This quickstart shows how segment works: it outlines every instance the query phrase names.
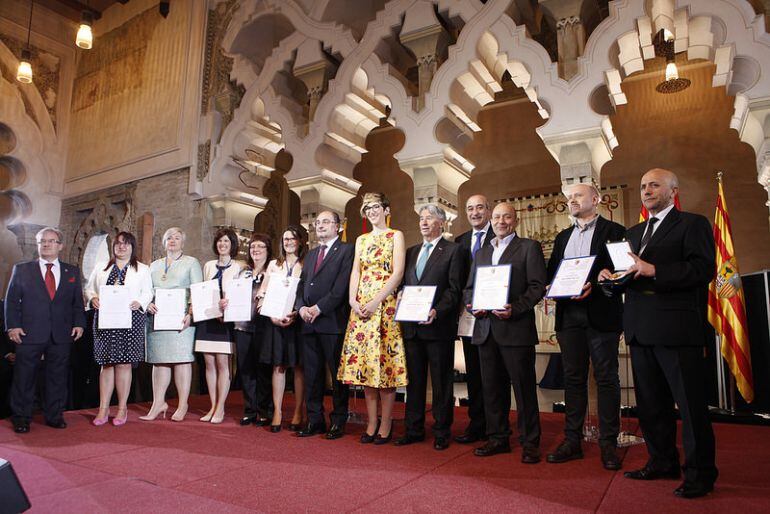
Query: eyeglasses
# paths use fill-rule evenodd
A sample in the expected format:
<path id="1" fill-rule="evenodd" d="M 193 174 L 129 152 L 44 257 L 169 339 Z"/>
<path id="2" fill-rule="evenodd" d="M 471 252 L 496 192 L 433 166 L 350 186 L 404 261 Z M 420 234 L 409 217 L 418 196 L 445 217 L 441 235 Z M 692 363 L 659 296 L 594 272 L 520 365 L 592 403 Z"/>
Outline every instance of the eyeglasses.
<path id="1" fill-rule="evenodd" d="M 264 250 L 268 248 L 267 247 L 264 243 L 253 243 L 251 246 L 252 249 L 260 249 Z"/>
<path id="2" fill-rule="evenodd" d="M 364 207 L 363 210 L 364 213 L 369 213 L 367 212 L 383 209 L 383 205 L 378 203 L 374 203 L 376 204 L 371 204 Z"/>
<path id="3" fill-rule="evenodd" d="M 335 224 L 337 223 L 333 220 L 327 219 L 320 220 L 318 219 L 313 223 L 317 226 L 326 226 L 331 224 Z"/>
<path id="4" fill-rule="evenodd" d="M 123 247 L 128 247 L 133 245 L 130 242 L 126 241 L 117 241 L 113 243 L 113 246 L 116 247 L 120 246 Z"/>
<path id="5" fill-rule="evenodd" d="M 42 239 L 38 240 L 38 242 L 39 245 L 48 244 L 61 244 L 61 242 L 57 239 Z"/>
<path id="6" fill-rule="evenodd" d="M 298 239 L 296 238 L 293 237 L 289 238 L 283 238 L 284 243 L 285 242 L 290 242 L 295 241 Z"/>

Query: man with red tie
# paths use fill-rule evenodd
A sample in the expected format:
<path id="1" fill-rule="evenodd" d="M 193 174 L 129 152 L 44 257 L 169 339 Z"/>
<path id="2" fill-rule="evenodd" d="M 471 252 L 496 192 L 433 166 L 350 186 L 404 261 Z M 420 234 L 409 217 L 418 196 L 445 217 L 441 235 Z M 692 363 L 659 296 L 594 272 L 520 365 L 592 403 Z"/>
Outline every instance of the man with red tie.
<path id="1" fill-rule="evenodd" d="M 47 226 L 36 235 L 39 259 L 15 265 L 11 276 L 5 302 L 5 327 L 9 338 L 16 346 L 15 368 L 10 400 L 14 430 L 18 433 L 28 433 L 32 413 L 37 370 L 43 356 L 45 360 L 44 416 L 47 426 L 62 429 L 67 426 L 63 418 L 63 412 L 66 400 L 71 344 L 82 336 L 85 324 L 85 317 L 79 268 L 59 261 L 63 236 L 59 230 Z"/>

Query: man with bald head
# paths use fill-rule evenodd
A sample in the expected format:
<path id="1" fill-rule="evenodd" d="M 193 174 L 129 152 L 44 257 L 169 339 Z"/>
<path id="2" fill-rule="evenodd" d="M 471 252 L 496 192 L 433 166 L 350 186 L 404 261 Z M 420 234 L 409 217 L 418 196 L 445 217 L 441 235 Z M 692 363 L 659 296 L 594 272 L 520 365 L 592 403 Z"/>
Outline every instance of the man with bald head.
<path id="1" fill-rule="evenodd" d="M 462 337 L 468 395 L 468 411 L 469 423 L 462 434 L 455 437 L 455 441 L 462 444 L 468 444 L 486 438 L 486 425 L 478 348 L 473 345 L 470 337 Z M 494 233 L 490 224 L 491 211 L 487 198 L 483 195 L 478 194 L 470 196 L 466 202 L 466 216 L 472 229 L 460 235 L 454 241 L 462 247 L 462 254 L 466 260 L 464 268 L 465 274 L 462 278 L 462 283 L 467 282 L 467 274 L 471 267 L 472 262 L 477 252 L 494 238 Z"/>
<path id="2" fill-rule="evenodd" d="M 535 372 L 535 347 L 538 343 L 534 308 L 545 293 L 546 271 L 542 248 L 537 241 L 518 237 L 515 231 L 518 222 L 516 210 L 511 203 L 499 203 L 493 210 L 491 222 L 496 238 L 477 252 L 465 291 L 464 297 L 467 308 L 471 309 L 476 269 L 483 266 L 510 265 L 511 270 L 508 288 L 508 300 L 503 309 L 490 311 L 480 310 L 471 311 L 476 318 L 472 341 L 479 349 L 488 442 L 474 451 L 475 456 L 486 457 L 511 451 L 509 418 L 511 403 L 510 386 L 513 386 L 516 401 L 519 438 L 522 448 L 521 462 L 529 464 L 540 462 L 539 442 L 541 434 Z"/>
<path id="3" fill-rule="evenodd" d="M 601 217 L 597 211 L 600 200 L 599 191 L 591 184 L 574 184 L 564 190 L 573 225 L 556 235 L 553 251 L 547 265 L 548 281 L 552 281 L 563 258 L 597 256 L 582 294 L 574 298 L 561 298 L 556 300 L 555 328 L 562 355 L 565 390 L 565 438 L 555 451 L 547 456 L 548 463 L 561 463 L 583 457 L 581 442 L 583 438 L 583 427 L 588 401 L 588 382 L 589 360 L 592 364 L 598 391 L 599 437 L 602 464 L 608 470 L 618 470 L 621 465 L 616 450 L 616 443 L 620 428 L 620 388 L 618 372 L 618 353 L 619 337 L 622 330 L 622 304 L 619 296 L 607 297 L 595 285 L 599 271 L 612 265 L 605 242 L 622 240 L 625 232 L 624 226 Z"/>
<path id="4" fill-rule="evenodd" d="M 633 277 L 626 289 L 623 322 L 626 343 L 630 346 L 639 419 L 649 454 L 648 460 L 644 468 L 624 473 L 627 478 L 639 480 L 676 479 L 681 474 L 676 443 L 677 418 L 675 408 L 676 403 L 682 422 L 682 439 L 684 450 L 684 481 L 673 493 L 679 497 L 692 498 L 703 496 L 712 491 L 718 474 L 715 464 L 715 440 L 708 414 L 704 383 L 705 375 L 704 345 L 706 341 L 706 298 L 708 286 L 716 274 L 715 247 L 711 226 L 704 216 L 675 210 L 674 202 L 680 188 L 676 175 L 668 170 L 656 168 L 645 173 L 641 180 L 641 201 L 650 214 L 648 220 L 629 229 L 626 235 L 633 251 L 634 264 L 629 270 Z M 602 270 L 599 278 L 608 278 L 609 270 Z"/>

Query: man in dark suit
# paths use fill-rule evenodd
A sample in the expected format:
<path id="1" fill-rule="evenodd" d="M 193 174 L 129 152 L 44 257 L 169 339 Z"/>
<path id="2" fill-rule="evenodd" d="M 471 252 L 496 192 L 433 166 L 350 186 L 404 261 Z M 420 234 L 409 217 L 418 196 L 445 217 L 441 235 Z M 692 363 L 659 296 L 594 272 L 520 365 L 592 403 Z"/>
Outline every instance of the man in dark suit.
<path id="1" fill-rule="evenodd" d="M 472 344 L 472 337 L 462 337 L 463 351 L 466 369 L 466 381 L 468 393 L 468 409 L 469 423 L 463 433 L 455 437 L 455 441 L 462 444 L 468 444 L 486 438 L 486 422 L 484 408 L 484 402 L 478 348 Z M 482 248 L 488 245 L 495 236 L 490 223 L 491 210 L 486 197 L 482 195 L 473 195 L 466 201 L 466 216 L 471 226 L 470 230 L 458 236 L 455 240 L 462 248 L 466 262 L 464 267 L 466 274 L 463 278 L 463 283 L 467 283 L 467 273 L 477 252 Z"/>
<path id="2" fill-rule="evenodd" d="M 518 237 L 514 231 L 518 222 L 515 207 L 509 203 L 500 203 L 494 208 L 491 221 L 496 237 L 490 244 L 477 252 L 465 291 L 465 303 L 471 309 L 477 269 L 483 266 L 498 265 L 511 265 L 507 302 L 501 310 L 472 310 L 476 319 L 473 335 L 473 344 L 479 347 L 488 443 L 474 451 L 475 455 L 483 457 L 510 452 L 510 437 L 509 417 L 511 402 L 509 383 L 513 385 L 517 408 L 519 439 L 523 447 L 521 461 L 530 465 L 540 461 L 539 443 L 541 434 L 535 372 L 535 347 L 538 342 L 534 308 L 544 295 L 546 278 L 545 263 L 541 246 L 537 241 Z"/>
<path id="3" fill-rule="evenodd" d="M 394 443 L 401 446 L 423 441 L 425 437 L 425 417 L 426 393 L 429 369 L 432 386 L 432 403 L 434 449 L 441 450 L 448 448 L 453 414 L 453 379 L 454 347 L 457 331 L 458 316 L 462 295 L 465 258 L 461 246 L 443 239 L 442 235 L 446 217 L 445 211 L 436 205 L 428 204 L 420 209 L 420 231 L 424 242 L 407 249 L 403 286 L 436 286 L 436 291 L 428 320 L 424 322 L 401 322 L 404 340 L 408 375 L 407 397 L 405 417 L 406 434 Z"/>
<path id="4" fill-rule="evenodd" d="M 556 300 L 555 330 L 561 350 L 565 387 L 565 438 L 555 451 L 547 456 L 548 463 L 560 463 L 583 457 L 582 449 L 583 427 L 588 401 L 588 381 L 589 360 L 593 363 L 594 375 L 597 384 L 601 458 L 604 468 L 611 470 L 620 469 L 621 463 L 615 449 L 620 428 L 620 386 L 618 372 L 618 353 L 619 339 L 622 328 L 622 302 L 619 296 L 608 297 L 594 287 L 600 270 L 611 267 L 611 261 L 605 242 L 622 240 L 625 233 L 625 227 L 601 217 L 597 211 L 600 198 L 598 190 L 592 184 L 576 184 L 566 189 L 567 204 L 575 225 L 560 232 L 556 237 L 552 254 L 547 265 L 548 281 L 552 281 L 563 258 L 574 258 L 592 255 L 596 257 L 581 295 L 573 298 L 560 298 Z"/>
<path id="5" fill-rule="evenodd" d="M 652 169 L 643 176 L 641 182 L 641 200 L 650 214 L 648 220 L 629 229 L 626 236 L 633 251 L 634 265 L 628 270 L 634 277 L 626 288 L 623 321 L 625 339 L 630 346 L 639 419 L 650 457 L 643 468 L 625 473 L 626 478 L 645 480 L 665 478 L 674 479 L 680 477 L 679 456 L 676 446 L 676 403 L 682 422 L 682 439 L 684 450 L 684 481 L 674 492 L 678 497 L 691 498 L 703 496 L 712 491 L 718 472 L 715 463 L 715 440 L 708 414 L 706 397 L 704 345 L 706 341 L 706 295 L 708 286 L 716 272 L 715 245 L 710 224 L 704 216 L 678 211 L 673 204 L 679 189 L 677 175 L 665 169 Z M 609 270 L 602 270 L 600 278 L 609 278 Z"/>
<path id="6" fill-rule="evenodd" d="M 302 330 L 303 362 L 305 373 L 308 425 L 297 433 L 299 437 L 306 437 L 326 432 L 326 438 L 332 440 L 343 436 L 348 414 L 349 387 L 336 379 L 345 330 L 349 312 L 348 297 L 349 281 L 354 255 L 354 246 L 341 242 L 338 236 L 340 217 L 335 213 L 323 210 L 315 220 L 315 230 L 319 245 L 308 253 L 302 272 L 295 307 L 303 321 Z M 330 427 L 327 433 L 324 416 L 323 399 L 325 387 L 325 363 L 330 368 L 333 388 L 333 410 L 330 416 Z"/>
<path id="7" fill-rule="evenodd" d="M 45 373 L 44 414 L 46 424 L 54 428 L 66 428 L 63 412 L 67 396 L 69 361 L 72 343 L 82 336 L 85 324 L 85 318 L 80 273 L 77 267 L 59 261 L 58 257 L 62 247 L 62 232 L 50 227 L 42 230 L 36 235 L 39 259 L 14 266 L 5 301 L 5 324 L 9 339 L 16 344 L 16 355 L 11 397 L 14 429 L 18 433 L 28 433 L 32 413 L 37 369 L 44 355 L 46 368 Z"/>

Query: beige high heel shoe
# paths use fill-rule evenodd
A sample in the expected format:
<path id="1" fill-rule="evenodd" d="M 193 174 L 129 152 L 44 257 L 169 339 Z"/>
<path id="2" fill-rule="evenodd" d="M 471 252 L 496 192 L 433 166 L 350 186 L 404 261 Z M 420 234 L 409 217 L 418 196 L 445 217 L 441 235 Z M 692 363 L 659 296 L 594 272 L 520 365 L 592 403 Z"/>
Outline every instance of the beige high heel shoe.
<path id="1" fill-rule="evenodd" d="M 139 417 L 140 420 L 147 421 L 151 421 L 155 420 L 158 416 L 162 414 L 164 420 L 168 409 L 168 404 L 164 402 L 163 406 L 157 411 L 153 414 L 153 409 L 151 408 L 149 412 L 145 415 Z"/>
<path id="2" fill-rule="evenodd" d="M 224 410 L 220 413 L 215 413 L 215 414 L 211 416 L 210 422 L 213 424 L 221 424 L 223 421 L 225 414 Z"/>
<path id="3" fill-rule="evenodd" d="M 171 420 L 175 422 L 183 422 L 188 410 L 188 406 L 186 404 L 183 411 L 181 407 L 178 407 L 174 414 L 172 415 Z"/>
<path id="4" fill-rule="evenodd" d="M 208 412 L 208 413 L 203 416 L 199 419 L 202 422 L 210 422 L 215 410 L 213 406 Z"/>

